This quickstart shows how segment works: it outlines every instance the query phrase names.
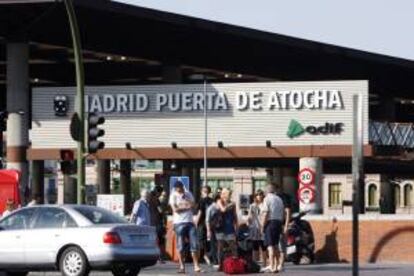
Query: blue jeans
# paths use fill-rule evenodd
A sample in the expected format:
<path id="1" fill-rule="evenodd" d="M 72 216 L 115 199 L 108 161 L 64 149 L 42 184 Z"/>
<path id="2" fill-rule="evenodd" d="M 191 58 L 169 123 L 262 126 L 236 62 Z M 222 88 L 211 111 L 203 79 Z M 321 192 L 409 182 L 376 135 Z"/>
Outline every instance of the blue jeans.
<path id="1" fill-rule="evenodd" d="M 190 250 L 193 254 L 194 253 L 198 251 L 198 240 L 196 228 L 194 224 L 192 223 L 182 223 L 174 225 L 174 228 L 176 236 L 176 244 L 177 250 L 181 253 L 185 252 L 184 251 L 184 246 L 185 238 L 189 239 L 190 246 Z"/>

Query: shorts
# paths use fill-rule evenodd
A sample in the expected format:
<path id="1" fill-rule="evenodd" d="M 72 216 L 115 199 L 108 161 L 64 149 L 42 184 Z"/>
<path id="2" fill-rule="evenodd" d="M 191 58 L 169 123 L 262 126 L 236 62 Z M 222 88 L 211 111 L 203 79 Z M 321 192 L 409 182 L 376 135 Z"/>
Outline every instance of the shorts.
<path id="1" fill-rule="evenodd" d="M 266 249 L 266 245 L 265 247 L 264 242 L 263 240 L 253 240 L 252 242 L 252 246 L 254 251 L 259 251 L 260 248 L 263 251 L 267 250 Z"/>
<path id="2" fill-rule="evenodd" d="M 195 225 L 192 223 L 182 223 L 174 225 L 174 228 L 176 236 L 176 247 L 178 252 L 182 253 L 184 252 L 184 248 L 185 238 L 189 239 L 190 246 L 190 250 L 193 254 L 194 253 L 198 251 L 198 242 L 197 231 Z"/>
<path id="3" fill-rule="evenodd" d="M 279 246 L 279 243 L 282 230 L 282 221 L 278 220 L 270 220 L 266 223 L 264 231 L 265 236 L 264 239 L 264 243 L 266 247 L 274 247 Z"/>
<path id="4" fill-rule="evenodd" d="M 216 240 L 219 241 L 236 241 L 236 235 L 234 234 L 227 234 L 220 232 L 218 233 L 216 233 Z"/>

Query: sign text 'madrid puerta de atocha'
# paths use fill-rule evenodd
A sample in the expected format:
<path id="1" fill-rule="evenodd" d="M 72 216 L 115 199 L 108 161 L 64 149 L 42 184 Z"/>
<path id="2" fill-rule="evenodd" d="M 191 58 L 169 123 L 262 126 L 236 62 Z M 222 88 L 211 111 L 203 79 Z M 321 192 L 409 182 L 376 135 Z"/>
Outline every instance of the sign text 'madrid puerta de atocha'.
<path id="1" fill-rule="evenodd" d="M 283 110 L 299 110 L 303 109 L 330 110 L 343 109 L 344 107 L 341 92 L 338 90 L 293 90 L 289 91 L 278 91 L 267 93 L 258 91 L 242 92 L 235 92 L 234 107 L 229 104 L 228 95 L 222 92 L 214 93 L 210 92 L 206 93 L 207 109 L 211 111 L 225 111 L 234 108 L 240 111 Z M 144 93 L 114 94 L 96 94 L 85 96 L 85 105 L 87 112 L 111 113 L 140 112 L 154 111 L 159 112 L 181 112 L 200 111 L 204 110 L 204 96 L 203 92 L 184 92 L 180 93 L 160 93 L 148 94 Z"/>

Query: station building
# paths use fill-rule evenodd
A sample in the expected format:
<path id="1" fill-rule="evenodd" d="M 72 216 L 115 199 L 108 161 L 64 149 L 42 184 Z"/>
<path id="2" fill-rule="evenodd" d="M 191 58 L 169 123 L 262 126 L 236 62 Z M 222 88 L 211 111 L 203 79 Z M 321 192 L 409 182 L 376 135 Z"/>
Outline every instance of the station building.
<path id="1" fill-rule="evenodd" d="M 119 190 L 125 194 L 126 207 L 132 204 L 131 182 L 133 162 L 140 160 L 156 161 L 163 165 L 154 172 L 154 183 L 168 187 L 169 176 L 190 176 L 191 190 L 197 195 L 202 184 L 220 179 L 234 191 L 234 198 L 243 209 L 244 198 L 269 181 L 276 183 L 294 200 L 296 209 L 311 208 L 317 215 L 310 217 L 316 233 L 321 260 L 330 256 L 328 238 L 335 236 L 340 244 L 347 244 L 352 183 L 351 175 L 353 95 L 362 98 L 364 134 L 366 223 L 362 222 L 361 230 L 372 234 L 372 220 L 383 219 L 384 231 L 407 229 L 413 220 L 411 214 L 414 203 L 412 150 L 414 146 L 412 80 L 414 76 L 414 65 L 412 61 L 205 20 L 132 6 L 111 1 L 74 1 L 81 32 L 85 69 L 86 109 L 105 116 L 105 149 L 90 157 L 89 184 L 95 184 L 97 194 L 111 193 L 111 162 L 119 162 Z M 32 194 L 45 194 L 45 170 L 52 161 L 60 161 L 62 150 L 76 150 L 69 132 L 70 116 L 74 108 L 75 82 L 72 45 L 63 3 L 23 4 L 0 4 L 0 71 L 0 109 L 8 111 L 7 128 L 4 132 L 6 167 L 22 171 L 22 194 L 29 187 Z M 384 253 L 378 247 L 382 236 L 381 232 L 367 238 L 367 249 L 360 257 L 366 261 L 389 260 L 398 256 Z M 57 187 L 62 180 L 59 201 L 69 202 L 74 200 L 76 181 L 72 174 L 64 174 L 58 169 Z M 207 154 L 210 179 L 203 181 L 204 134 L 204 96 L 207 101 Z M 345 259 L 349 258 L 350 251 L 344 247 L 338 254 Z M 56 103 L 62 103 L 67 109 L 64 113 L 56 112 Z M 411 260 L 414 256 L 403 254 L 401 258 Z M 337 220 L 331 221 L 332 216 L 340 217 L 338 230 Z M 404 230 L 403 235 L 413 235 Z"/>

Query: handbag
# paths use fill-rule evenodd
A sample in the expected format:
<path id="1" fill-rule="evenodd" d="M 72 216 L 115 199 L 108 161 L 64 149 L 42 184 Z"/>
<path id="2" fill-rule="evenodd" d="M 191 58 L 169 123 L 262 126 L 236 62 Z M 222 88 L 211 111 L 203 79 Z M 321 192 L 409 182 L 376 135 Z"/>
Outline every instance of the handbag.
<path id="1" fill-rule="evenodd" d="M 222 269 L 223 267 L 223 272 L 226 274 L 244 274 L 246 273 L 247 263 L 244 259 L 239 257 L 229 256 L 224 259 Z"/>

